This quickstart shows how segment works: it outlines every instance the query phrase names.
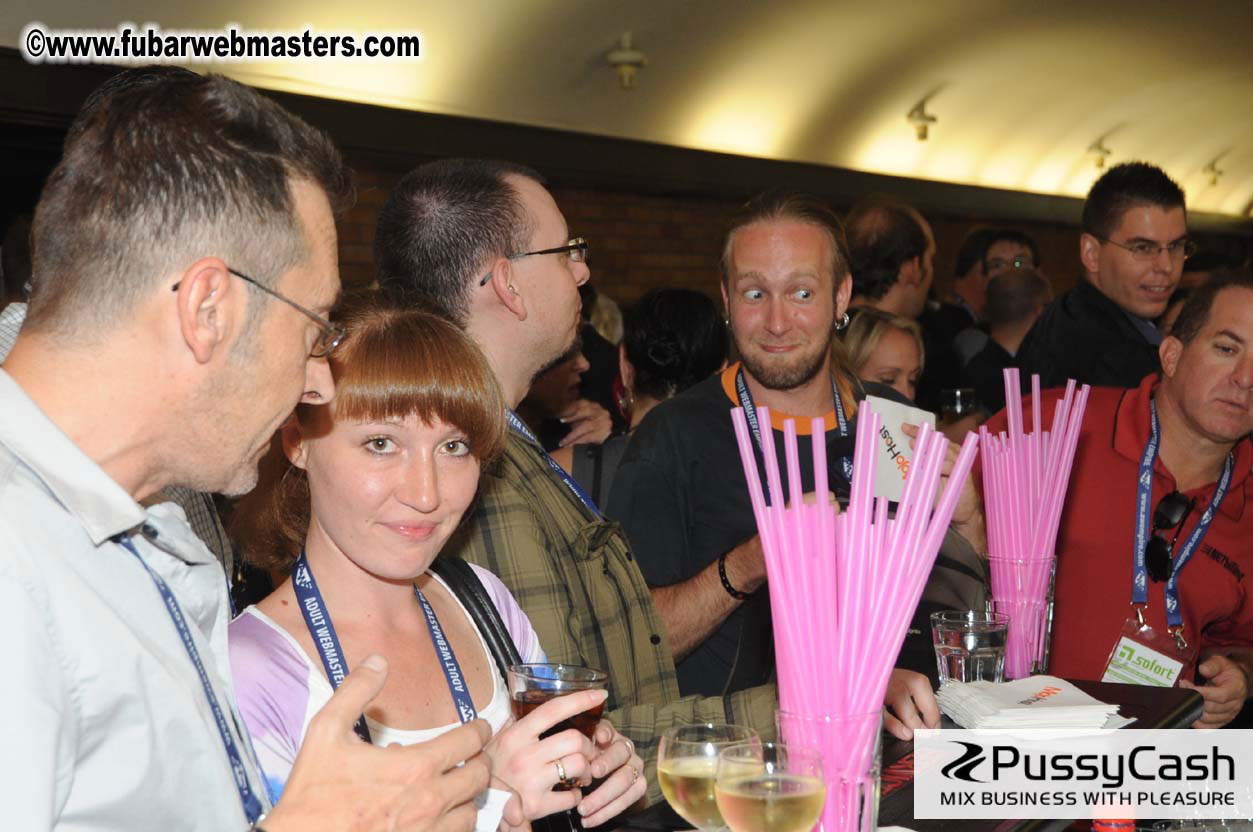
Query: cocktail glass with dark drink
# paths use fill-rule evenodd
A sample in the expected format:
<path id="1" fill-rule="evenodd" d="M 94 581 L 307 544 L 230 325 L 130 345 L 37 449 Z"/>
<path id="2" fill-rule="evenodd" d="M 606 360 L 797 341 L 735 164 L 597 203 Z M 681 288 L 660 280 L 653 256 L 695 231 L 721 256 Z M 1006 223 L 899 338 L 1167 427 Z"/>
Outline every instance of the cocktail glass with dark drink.
<path id="1" fill-rule="evenodd" d="M 609 678 L 606 672 L 576 665 L 527 663 L 512 665 L 508 671 L 508 685 L 514 718 L 519 720 L 548 700 L 579 691 L 604 689 Z M 542 739 L 572 728 L 579 731 L 591 740 L 605 707 L 604 702 L 560 722 L 540 735 Z M 572 810 L 532 822 L 533 832 L 578 832 L 583 829 L 580 817 L 576 811 Z M 560 783 L 555 788 L 562 790 L 577 788 L 577 781 L 571 779 Z"/>

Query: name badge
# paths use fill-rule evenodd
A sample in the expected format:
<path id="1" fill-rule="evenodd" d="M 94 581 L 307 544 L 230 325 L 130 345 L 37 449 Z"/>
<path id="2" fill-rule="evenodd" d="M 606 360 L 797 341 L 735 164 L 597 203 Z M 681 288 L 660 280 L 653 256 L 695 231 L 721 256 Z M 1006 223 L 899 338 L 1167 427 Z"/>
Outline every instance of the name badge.
<path id="1" fill-rule="evenodd" d="M 1101 681 L 1173 688 L 1179 679 L 1184 663 L 1124 634 L 1115 646 Z"/>

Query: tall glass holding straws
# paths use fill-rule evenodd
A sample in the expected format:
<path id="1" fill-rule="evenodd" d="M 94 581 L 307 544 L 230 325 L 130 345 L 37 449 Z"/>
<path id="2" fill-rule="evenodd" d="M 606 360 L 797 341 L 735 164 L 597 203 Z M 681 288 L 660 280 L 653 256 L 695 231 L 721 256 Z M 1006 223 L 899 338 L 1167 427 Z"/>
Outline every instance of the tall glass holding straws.
<path id="1" fill-rule="evenodd" d="M 779 737 L 792 748 L 806 747 L 816 749 L 822 754 L 827 782 L 827 794 L 820 827 L 824 831 L 874 832 L 877 828 L 882 720 L 882 708 L 877 708 L 868 713 L 852 715 L 813 715 L 777 710 L 776 717 Z"/>
<path id="2" fill-rule="evenodd" d="M 1025 430 L 1018 369 L 1005 369 L 1007 431 L 994 436 L 983 426 L 979 432 L 988 539 L 991 594 L 989 610 L 1010 615 L 1005 677 L 1015 679 L 1046 671 L 1052 614 L 1052 589 L 1055 566 L 1055 549 L 1060 518 L 1089 392 L 1087 384 L 1077 391 L 1072 379 L 1054 406 L 1051 430 L 1044 430 L 1042 398 L 1038 376 L 1032 376 L 1031 431 Z"/>
<path id="3" fill-rule="evenodd" d="M 787 490 L 773 440 L 761 443 L 767 490 L 763 488 L 756 461 L 757 447 L 742 409 L 733 409 L 732 418 L 767 567 L 781 710 L 831 721 L 818 732 L 801 731 L 802 741 L 829 755 L 823 770 L 827 801 L 823 821 L 824 832 L 873 828 L 878 775 L 875 759 L 879 729 L 879 715 L 892 668 L 978 450 L 976 436 L 968 434 L 939 495 L 949 443 L 928 425 L 921 425 L 915 444 L 915 455 L 894 516 L 889 516 L 887 500 L 874 498 L 873 481 L 881 420 L 866 401 L 858 407 L 850 499 L 847 509 L 839 512 L 826 500 L 796 500 L 802 491 L 795 421 L 785 421 L 784 438 Z M 813 482 L 828 483 L 825 443 L 813 442 Z M 832 723 L 849 728 L 839 739 L 825 733 Z M 758 409 L 758 424 L 770 425 L 768 408 Z M 811 424 L 814 437 L 825 433 L 822 418 Z"/>

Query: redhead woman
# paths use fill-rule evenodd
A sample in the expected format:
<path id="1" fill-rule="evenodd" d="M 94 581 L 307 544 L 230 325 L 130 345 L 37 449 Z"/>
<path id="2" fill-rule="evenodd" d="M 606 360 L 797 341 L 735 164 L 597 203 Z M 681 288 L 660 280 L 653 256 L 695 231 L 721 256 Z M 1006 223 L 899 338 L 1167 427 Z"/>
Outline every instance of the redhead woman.
<path id="1" fill-rule="evenodd" d="M 476 829 L 518 828 L 533 819 L 577 807 L 587 826 L 596 826 L 638 801 L 645 794 L 641 759 L 608 721 L 601 721 L 591 740 L 573 729 L 539 737 L 566 718 L 601 705 L 604 691 L 583 691 L 549 701 L 518 721 L 511 719 L 509 695 L 485 640 L 449 585 L 428 570 L 475 497 L 480 468 L 500 453 L 504 438 L 504 405 L 492 372 L 473 343 L 453 325 L 420 311 L 394 308 L 372 294 L 349 304 L 340 318 L 348 335 L 330 359 L 337 389 L 332 404 L 302 407 L 281 433 L 286 469 L 254 493 L 244 508 L 245 554 L 256 564 L 291 575 L 270 595 L 243 612 L 230 627 L 230 652 L 237 697 L 272 792 L 281 792 L 310 719 L 327 700 L 346 668 L 373 652 L 384 655 L 390 669 L 385 687 L 365 712 L 357 732 L 379 745 L 420 743 L 475 717 L 491 724 L 492 787 L 480 799 Z M 544 661 L 544 653 L 527 618 L 499 579 L 475 568 L 524 662 Z M 566 777 L 600 784 L 591 792 L 553 790 L 554 784 Z"/>

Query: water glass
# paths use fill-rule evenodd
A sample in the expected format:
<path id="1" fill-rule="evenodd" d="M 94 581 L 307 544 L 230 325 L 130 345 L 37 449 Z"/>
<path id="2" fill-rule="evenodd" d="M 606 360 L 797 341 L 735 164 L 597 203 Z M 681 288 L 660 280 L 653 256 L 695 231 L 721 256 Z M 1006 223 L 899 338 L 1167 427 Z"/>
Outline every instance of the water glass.
<path id="1" fill-rule="evenodd" d="M 1004 678 L 1005 657 L 1010 618 L 1003 613 L 966 610 L 938 612 L 931 614 L 931 625 L 940 683 L 951 681 L 971 682 L 976 681 L 1002 682 Z"/>
<path id="2" fill-rule="evenodd" d="M 940 391 L 940 410 L 941 418 L 944 423 L 953 423 L 973 413 L 978 407 L 976 392 L 973 388 L 949 388 Z"/>

